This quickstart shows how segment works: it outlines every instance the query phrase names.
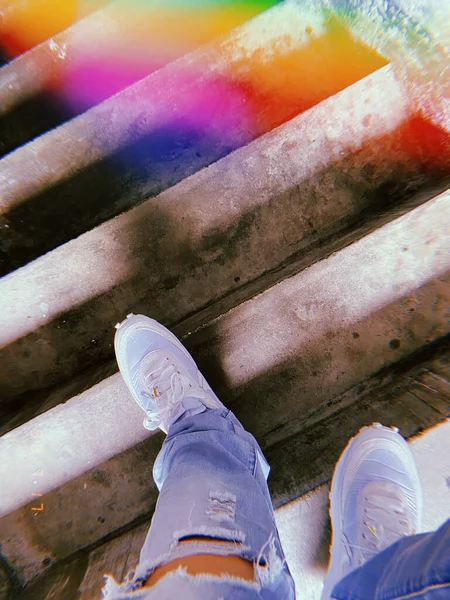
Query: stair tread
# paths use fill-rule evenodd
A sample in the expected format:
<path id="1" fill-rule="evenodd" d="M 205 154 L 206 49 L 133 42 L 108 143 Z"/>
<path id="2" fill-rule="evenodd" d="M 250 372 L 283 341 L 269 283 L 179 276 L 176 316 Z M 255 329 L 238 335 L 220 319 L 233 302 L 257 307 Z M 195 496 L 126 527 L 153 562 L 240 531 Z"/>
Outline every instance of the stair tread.
<path id="1" fill-rule="evenodd" d="M 450 205 L 448 191 L 242 304 L 188 338 L 186 342 L 215 391 L 257 438 L 265 450 L 304 431 L 354 400 L 354 395 L 333 403 L 337 396 L 420 349 L 426 340 L 433 342 L 449 333 L 447 276 L 449 260 L 445 217 Z M 53 543 L 52 520 L 28 521 L 28 534 L 15 522 L 30 514 L 29 494 L 34 491 L 33 474 L 37 469 L 46 469 L 40 485 L 45 503 L 56 510 L 59 518 L 86 494 L 83 484 L 92 485 L 98 507 L 99 484 L 110 499 L 105 504 L 116 502 L 120 491 L 114 481 L 127 482 L 127 491 L 134 485 L 149 487 L 148 477 L 135 479 L 142 463 L 151 464 L 161 443 L 161 434 L 148 434 L 141 426 L 143 415 L 128 393 L 120 375 L 116 374 L 71 400 L 54 408 L 3 436 L 0 451 L 6 458 L 0 461 L 1 479 L 8 482 L 0 528 L 15 550 L 19 528 L 21 541 L 37 527 L 48 545 L 46 549 L 32 548 L 39 558 L 21 557 L 11 561 L 26 578 L 39 567 Z M 84 547 L 100 536 L 131 521 L 148 508 L 150 495 L 142 490 L 133 494 L 133 503 L 120 502 L 112 507 L 108 524 L 104 526 L 87 514 L 77 529 L 78 542 Z M 42 430 L 42 452 L 30 452 L 31 434 L 38 435 Z M 72 541 L 64 541 L 58 526 L 58 549 L 73 548 Z M 444 417 L 437 411 L 431 411 L 439 421 Z"/>
<path id="2" fill-rule="evenodd" d="M 1 404 L 0 477 L 7 490 L 0 511 L 0 599 L 41 574 L 49 576 L 36 596 L 48 595 L 56 581 L 64 581 L 64 592 L 88 600 L 98 595 L 107 563 L 120 579 L 136 557 L 158 495 L 149 472 L 162 443 L 163 434 L 142 428 L 143 414 L 131 398 L 113 360 L 113 324 L 131 310 L 155 316 L 182 338 L 220 398 L 258 439 L 273 468 L 269 483 L 283 541 L 296 579 L 318 595 L 327 559 L 327 492 L 333 466 L 349 437 L 374 420 L 398 426 L 411 442 L 426 480 L 427 528 L 446 520 L 450 397 L 449 255 L 447 225 L 450 220 L 450 130 L 438 72 L 447 48 L 436 43 L 443 29 L 438 19 L 429 20 L 420 52 L 406 50 L 404 66 L 397 62 L 410 23 L 407 9 L 404 23 L 390 26 L 383 41 L 373 42 L 378 21 L 349 25 L 347 14 L 324 13 L 320 2 L 253 3 L 252 15 L 272 4 L 278 5 L 236 28 L 245 19 L 237 10 L 204 31 L 186 44 L 171 48 L 172 24 L 153 22 L 170 51 L 158 64 L 142 63 L 115 89 L 80 86 L 72 74 L 87 75 L 82 55 L 99 75 L 102 50 L 113 38 L 117 57 L 139 20 L 133 10 L 159 11 L 158 2 L 131 9 L 127 1 L 94 0 L 99 10 L 0 69 L 0 151 L 9 153 L 0 160 L 0 226 L 2 231 L 0 296 L 7 299 L 0 321 Z M 361 39 L 387 52 L 394 65 L 366 44 Z M 299 523 L 303 536 L 293 536 L 292 519 Z M 130 21 L 120 23 L 124 6 Z M 49 105 L 60 100 L 56 114 Z"/>
<path id="3" fill-rule="evenodd" d="M 201 11 L 177 6 L 177 20 L 173 18 L 173 8 L 155 2 L 131 3 L 127 0 L 112 2 L 97 0 L 77 12 L 81 18 L 62 31 L 54 32 L 52 36 L 15 58 L 0 70 L 0 109 L 3 131 L 0 147 L 1 154 L 6 154 L 28 141 L 96 105 L 176 59 L 241 24 L 276 2 L 271 0 L 231 9 L 219 5 L 213 0 L 203 3 Z M 184 22 L 184 32 L 180 35 L 180 19 Z"/>
<path id="4" fill-rule="evenodd" d="M 300 116 L 142 204 L 62 246 L 0 280 L 0 294 L 8 300 L 0 318 L 0 355 L 3 366 L 0 382 L 4 404 L 25 393 L 27 398 L 15 402 L 16 408 L 30 401 L 32 391 L 46 390 L 112 357 L 112 324 L 130 311 L 147 312 L 167 325 L 178 325 L 177 334 L 186 334 L 287 275 L 301 269 L 375 226 L 371 219 L 380 216 L 379 224 L 406 209 L 403 203 L 415 190 L 438 180 L 434 172 L 427 172 L 422 161 L 404 152 L 404 141 L 415 135 L 413 126 L 408 121 L 408 101 L 388 66 Z M 385 104 L 384 95 L 373 94 L 374 87 L 390 91 L 390 105 Z M 367 118 L 375 124 L 367 129 Z"/>
<path id="5" fill-rule="evenodd" d="M 3 274 L 9 272 L 182 180 L 186 177 L 264 134 L 386 64 L 387 60 L 353 39 L 345 27 L 324 22 L 322 13 L 312 12 L 318 38 L 329 40 L 316 51 L 308 46 L 309 38 L 305 28 L 307 13 L 294 2 L 282 2 L 226 35 L 176 60 L 61 126 L 37 138 L 5 156 L 0 162 L 3 179 L 0 205 L 2 212 L 0 224 L 7 226 L 1 264 Z M 315 81 L 310 71 L 317 62 L 321 80 L 314 89 L 308 81 Z M 348 58 L 367 53 L 367 61 Z M 351 66 L 344 70 L 336 68 L 340 61 Z M 343 44 L 335 44 L 335 27 Z M 348 62 L 338 53 L 341 48 Z"/>
<path id="6" fill-rule="evenodd" d="M 328 514 L 328 497 L 329 483 L 334 465 L 350 437 L 356 434 L 359 428 L 376 420 L 387 426 L 392 425 L 400 426 L 401 435 L 408 438 L 419 469 L 425 496 L 423 532 L 435 530 L 448 519 L 448 489 L 445 476 L 450 466 L 449 437 L 450 420 L 436 419 L 430 429 L 422 430 L 413 418 L 406 395 L 410 378 L 422 371 L 420 366 L 407 372 L 392 385 L 399 395 L 400 410 L 393 411 L 393 402 L 385 397 L 392 393 L 381 388 L 365 397 L 360 405 L 354 405 L 313 428 L 306 433 L 266 453 L 272 468 L 269 483 L 276 509 L 275 516 L 286 557 L 298 589 L 316 600 L 319 596 L 327 566 L 330 536 Z M 120 580 L 135 566 L 150 523 L 150 515 L 142 514 L 134 527 L 115 538 L 86 551 L 74 558 L 49 570 L 44 581 L 47 586 L 64 572 L 64 591 L 79 589 L 81 600 L 90 600 L 99 596 L 103 573 L 110 573 Z M 156 500 L 157 492 L 154 487 L 149 491 L 148 504 Z M 24 592 L 43 590 L 42 584 L 36 583 Z M 447 395 L 447 414 L 450 415 L 450 396 Z M 427 362 L 427 369 L 431 373 L 431 362 Z M 118 481 L 117 485 L 123 487 L 127 483 Z M 444 358 L 449 357 L 447 344 Z"/>

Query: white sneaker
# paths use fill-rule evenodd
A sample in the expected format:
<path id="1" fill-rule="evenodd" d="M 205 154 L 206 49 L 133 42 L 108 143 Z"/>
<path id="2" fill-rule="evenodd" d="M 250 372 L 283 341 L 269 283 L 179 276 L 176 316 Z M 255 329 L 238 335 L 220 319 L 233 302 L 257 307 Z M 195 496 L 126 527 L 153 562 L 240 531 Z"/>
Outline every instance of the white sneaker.
<path id="1" fill-rule="evenodd" d="M 420 531 L 422 518 L 422 490 L 414 458 L 408 445 L 395 428 L 388 428 L 376 423 L 369 427 L 364 427 L 349 443 L 338 461 L 333 476 L 330 495 L 330 512 L 332 528 L 331 560 L 321 600 L 329 600 L 334 586 L 346 575 L 401 538 Z"/>
<path id="2" fill-rule="evenodd" d="M 210 387 L 200 372 L 193 358 L 177 338 L 165 327 L 149 317 L 130 314 L 124 321 L 116 325 L 115 348 L 118 365 L 124 380 L 137 403 L 147 413 L 143 426 L 150 430 L 159 428 L 166 433 L 173 422 L 186 412 L 191 415 L 198 414 L 209 408 L 225 408 Z"/>

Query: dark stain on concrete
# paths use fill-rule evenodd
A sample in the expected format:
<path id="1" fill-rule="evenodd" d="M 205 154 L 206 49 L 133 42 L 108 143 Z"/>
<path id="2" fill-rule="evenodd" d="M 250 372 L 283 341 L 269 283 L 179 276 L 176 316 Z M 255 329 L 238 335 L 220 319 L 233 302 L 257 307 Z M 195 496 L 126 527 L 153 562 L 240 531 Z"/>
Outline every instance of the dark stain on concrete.
<path id="1" fill-rule="evenodd" d="M 80 553 L 76 557 L 51 566 L 44 573 L 44 574 L 31 584 L 25 587 L 17 597 L 17 600 L 41 600 L 50 596 L 51 592 L 54 590 L 55 582 L 59 581 L 59 597 L 65 600 L 76 600 L 79 596 L 79 588 L 84 578 L 88 565 L 89 553 Z"/>
<path id="2" fill-rule="evenodd" d="M 92 474 L 91 479 L 95 482 L 106 487 L 111 487 L 111 482 L 110 478 L 105 471 L 101 470 L 97 470 Z"/>
<path id="3" fill-rule="evenodd" d="M 392 338 L 389 343 L 389 347 L 393 350 L 398 350 L 401 346 L 401 341 L 397 338 Z"/>

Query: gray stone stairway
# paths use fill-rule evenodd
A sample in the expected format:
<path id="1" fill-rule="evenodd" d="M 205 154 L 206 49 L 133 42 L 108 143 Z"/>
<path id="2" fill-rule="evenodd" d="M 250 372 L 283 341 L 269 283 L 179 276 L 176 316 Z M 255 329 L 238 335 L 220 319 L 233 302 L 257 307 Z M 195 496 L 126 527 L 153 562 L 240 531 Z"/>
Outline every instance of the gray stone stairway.
<path id="1" fill-rule="evenodd" d="M 191 49 L 115 95 L 53 123 L 22 117 L 26 99 L 40 96 L 56 62 L 77 51 L 99 23 L 110 23 L 105 36 L 122 31 L 114 16 L 120 2 L 103 8 L 0 69 L 4 158 L 0 159 L 1 296 L 0 335 L 0 483 L 0 599 L 99 599 L 102 573 L 109 571 L 121 578 L 135 561 L 158 495 L 150 472 L 164 435 L 142 428 L 142 415 L 117 372 L 113 351 L 114 324 L 130 312 L 149 314 L 171 328 L 183 340 L 218 395 L 258 439 L 272 467 L 269 483 L 282 536 L 301 597 L 318 598 L 327 560 L 327 486 L 340 451 L 361 426 L 376 421 L 400 427 L 418 455 L 427 495 L 427 527 L 443 522 L 448 501 L 450 388 L 450 245 L 450 123 L 410 93 L 411 81 L 374 48 L 364 49 L 348 30 L 326 20 L 319 4 L 286 1 L 195 50 Z M 334 82 L 332 61 L 325 60 L 323 92 L 307 105 L 298 80 L 305 73 L 280 59 L 293 52 L 298 59 L 317 29 L 319 36 L 340 33 L 333 43 L 364 54 L 372 68 Z M 268 81 L 263 101 L 252 104 L 252 114 L 242 109 L 247 97 L 224 93 L 223 80 L 232 72 L 234 89 L 248 84 L 256 61 L 278 74 Z M 312 48 L 308 60 L 323 60 L 324 47 Z M 309 532 L 308 546 L 300 533 Z"/>

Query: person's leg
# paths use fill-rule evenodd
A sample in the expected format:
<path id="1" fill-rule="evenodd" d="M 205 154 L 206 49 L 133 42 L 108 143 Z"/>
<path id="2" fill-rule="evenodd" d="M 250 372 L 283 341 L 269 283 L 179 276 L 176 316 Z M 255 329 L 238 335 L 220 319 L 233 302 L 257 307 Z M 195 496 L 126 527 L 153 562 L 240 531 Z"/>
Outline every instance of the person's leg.
<path id="1" fill-rule="evenodd" d="M 154 467 L 154 475 L 160 494 L 151 527 L 141 553 L 141 568 L 196 553 L 209 553 L 238 556 L 251 565 L 251 575 L 256 584 L 269 587 L 278 585 L 280 594 L 271 597 L 287 599 L 295 597 L 289 591 L 293 584 L 285 562 L 275 523 L 272 505 L 266 482 L 268 466 L 255 439 L 242 426 L 233 414 L 225 408 L 207 411 L 194 417 L 183 417 L 171 427 Z"/>
<path id="2" fill-rule="evenodd" d="M 450 598 L 450 522 L 446 524 L 436 533 L 414 535 L 420 530 L 422 514 L 422 491 L 414 459 L 407 444 L 396 431 L 375 424 L 371 427 L 365 427 L 348 445 L 337 464 L 333 478 L 330 497 L 333 534 L 330 568 L 325 582 L 322 600 L 333 598 L 340 600 L 407 600 L 429 599 Z"/>
<path id="3" fill-rule="evenodd" d="M 109 581 L 104 591 L 105 597 L 112 598 L 144 588 L 159 590 L 164 586 L 178 586 L 170 589 L 179 592 L 186 583 L 186 576 L 176 569 L 181 565 L 191 577 L 187 584 L 202 587 L 196 590 L 199 600 L 219 597 L 250 598 L 293 600 L 295 596 L 294 585 L 282 551 L 267 483 L 269 467 L 255 438 L 245 430 L 235 416 L 217 398 L 199 372 L 192 358 L 171 333 L 153 320 L 133 315 L 117 330 L 116 349 L 120 369 L 134 397 L 147 414 L 145 423 L 148 428 L 159 427 L 168 434 L 153 469 L 154 478 L 160 493 L 151 526 L 141 552 L 139 565 L 131 579 L 119 588 Z"/>

